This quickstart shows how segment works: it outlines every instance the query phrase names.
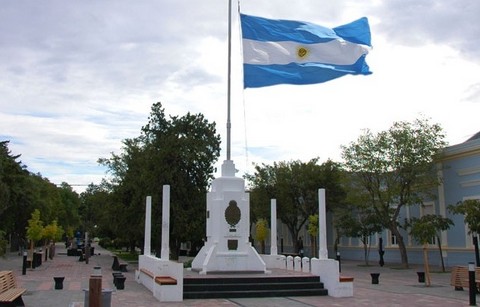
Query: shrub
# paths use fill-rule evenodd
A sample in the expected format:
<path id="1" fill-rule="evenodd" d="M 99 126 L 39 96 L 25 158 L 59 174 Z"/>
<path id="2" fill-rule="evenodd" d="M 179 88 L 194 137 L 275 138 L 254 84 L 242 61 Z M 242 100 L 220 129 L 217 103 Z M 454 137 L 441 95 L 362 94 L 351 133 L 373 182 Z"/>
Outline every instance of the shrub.
<path id="1" fill-rule="evenodd" d="M 106 249 L 110 248 L 112 246 L 112 242 L 110 238 L 107 237 L 105 238 L 100 239 L 98 244 L 102 247 Z"/>
<path id="2" fill-rule="evenodd" d="M 5 238 L 5 232 L 1 231 L 0 232 L 0 255 L 1 257 L 5 256 L 5 255 L 7 251 L 7 243 L 8 243 L 6 239 Z"/>

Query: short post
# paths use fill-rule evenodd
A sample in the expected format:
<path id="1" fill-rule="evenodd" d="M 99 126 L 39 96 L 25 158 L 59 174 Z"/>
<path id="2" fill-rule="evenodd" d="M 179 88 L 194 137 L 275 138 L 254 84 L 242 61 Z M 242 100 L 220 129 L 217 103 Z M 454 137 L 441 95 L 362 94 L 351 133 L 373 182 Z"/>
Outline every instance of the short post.
<path id="1" fill-rule="evenodd" d="M 469 274 L 469 305 L 472 306 L 476 306 L 476 294 L 475 275 L 475 263 L 473 262 L 469 262 L 468 266 Z"/>
<path id="2" fill-rule="evenodd" d="M 379 284 L 379 279 L 380 273 L 372 273 L 370 274 L 372 279 L 371 283 L 374 284 Z"/>
<path id="3" fill-rule="evenodd" d="M 22 271 L 22 275 L 26 275 L 27 261 L 27 253 L 25 250 L 23 253 L 23 258 Z"/>
<path id="4" fill-rule="evenodd" d="M 302 269 L 302 262 L 301 257 L 297 256 L 292 260 L 294 260 L 294 264 L 293 267 L 294 271 L 301 271 Z"/>
<path id="5" fill-rule="evenodd" d="M 95 266 L 93 269 L 93 275 L 96 276 L 102 276 L 102 274 L 101 267 L 99 266 Z"/>
<path id="6" fill-rule="evenodd" d="M 63 282 L 65 277 L 61 276 L 57 277 L 53 277 L 55 284 L 54 288 L 55 290 L 59 290 L 63 289 Z"/>
<path id="7" fill-rule="evenodd" d="M 101 271 L 99 267 L 95 267 L 93 273 L 90 277 L 89 284 L 89 306 L 92 307 L 101 307 L 102 291 L 102 278 Z"/>
<path id="8" fill-rule="evenodd" d="M 340 253 L 338 250 L 336 253 L 336 260 L 338 261 L 339 265 L 339 272 L 341 272 L 341 258 Z"/>
<path id="9" fill-rule="evenodd" d="M 424 283 L 425 281 L 425 272 L 417 272 L 418 280 L 419 283 Z"/>
<path id="10" fill-rule="evenodd" d="M 88 232 L 85 232 L 85 242 L 84 246 L 85 256 L 85 263 L 88 264 L 89 264 L 89 255 L 90 251 L 89 246 L 88 240 L 89 242 Z"/>

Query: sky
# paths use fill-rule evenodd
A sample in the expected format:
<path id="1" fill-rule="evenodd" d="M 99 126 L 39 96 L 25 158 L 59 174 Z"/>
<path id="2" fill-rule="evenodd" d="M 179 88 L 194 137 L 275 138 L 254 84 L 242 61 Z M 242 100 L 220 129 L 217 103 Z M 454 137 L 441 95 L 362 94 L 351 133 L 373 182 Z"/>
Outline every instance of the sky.
<path id="1" fill-rule="evenodd" d="M 97 184 L 108 175 L 105 168 L 97 163 L 98 159 L 121 153 L 122 140 L 139 136 L 142 126 L 146 124 L 153 103 L 161 102 L 167 115 L 203 114 L 211 122 L 215 122 L 222 139 L 222 150 L 217 167 L 226 159 L 228 0 L 193 1 L 189 0 L 84 0 L 80 1 L 46 0 L 0 0 L 0 141 L 8 140 L 12 154 L 21 154 L 20 160 L 31 172 L 40 174 L 56 184 L 67 182 L 80 193 L 91 183 Z M 237 1 L 233 1 L 232 28 L 231 155 L 240 176 L 253 172 L 253 164 L 298 160 L 306 162 L 317 156 L 322 163 L 328 159 L 341 162 L 341 147 L 355 141 L 367 129 L 376 132 L 389 129 L 395 121 L 411 121 L 423 117 L 443 127 L 449 145 L 460 144 L 479 131 L 480 95 L 480 0 L 437 1 L 427 0 L 296 0 L 242 0 L 240 6 L 241 13 L 269 18 L 307 21 L 331 28 L 345 24 L 364 16 L 369 19 L 372 35 L 372 48 L 366 60 L 373 74 L 368 76 L 347 76 L 325 83 L 310 85 L 283 85 L 243 90 L 242 61 L 237 9 Z"/>

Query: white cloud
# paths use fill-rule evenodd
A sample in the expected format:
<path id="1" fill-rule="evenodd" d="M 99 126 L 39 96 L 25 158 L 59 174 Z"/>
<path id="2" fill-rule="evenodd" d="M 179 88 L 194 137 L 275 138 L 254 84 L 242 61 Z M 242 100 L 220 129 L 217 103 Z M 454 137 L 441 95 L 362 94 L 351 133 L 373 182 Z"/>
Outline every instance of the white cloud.
<path id="1" fill-rule="evenodd" d="M 130 1 L 84 1 L 78 2 L 21 0 L 3 3 L 0 12 L 0 27 L 9 31 L 0 31 L 0 140 L 11 140 L 10 147 L 32 171 L 41 173 L 55 183 L 66 181 L 73 184 L 99 182 L 106 170 L 96 164 L 97 159 L 121 151 L 121 140 L 139 135 L 141 126 L 146 123 L 152 103 L 161 101 L 168 114 L 202 113 L 211 121 L 215 121 L 222 136 L 222 153 L 218 167 L 225 158 L 227 79 L 227 2 L 174 0 L 163 1 L 141 0 L 132 5 Z M 234 18 L 232 46 L 232 157 L 241 173 L 252 170 L 251 164 L 295 159 L 308 160 L 314 157 L 340 159 L 340 147 L 356 139 L 363 129 L 387 130 L 394 121 L 415 119 L 422 114 L 443 126 L 451 144 L 462 142 L 480 130 L 476 118 L 480 111 L 480 88 L 478 78 L 480 74 L 480 24 L 476 21 L 480 7 L 476 0 L 460 0 L 455 2 L 388 0 L 319 2 L 314 0 L 285 1 L 245 0 L 241 3 L 243 13 L 274 18 L 306 20 L 334 28 L 366 15 L 371 23 L 373 48 L 367 60 L 374 74 L 370 76 L 349 76 L 324 84 L 304 86 L 278 86 L 242 91 L 241 61 L 237 19 Z"/>

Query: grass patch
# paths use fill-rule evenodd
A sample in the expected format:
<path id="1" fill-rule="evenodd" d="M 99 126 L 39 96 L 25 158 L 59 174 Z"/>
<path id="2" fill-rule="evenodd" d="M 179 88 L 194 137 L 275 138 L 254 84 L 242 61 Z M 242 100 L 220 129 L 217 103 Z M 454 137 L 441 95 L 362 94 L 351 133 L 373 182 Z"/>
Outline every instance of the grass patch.
<path id="1" fill-rule="evenodd" d="M 183 267 L 186 268 L 191 268 L 193 260 L 194 259 L 191 259 L 183 263 Z"/>
<path id="2" fill-rule="evenodd" d="M 372 267 L 375 265 L 367 264 L 369 265 L 365 264 L 359 264 L 356 266 L 361 267 Z"/>
<path id="3" fill-rule="evenodd" d="M 139 257 L 138 253 L 134 252 L 136 253 L 125 252 L 120 250 L 117 250 L 112 252 L 116 255 L 121 259 L 128 262 L 137 262 Z"/>
<path id="4" fill-rule="evenodd" d="M 410 267 L 408 268 L 403 267 L 399 266 L 401 267 L 397 266 L 392 266 L 394 267 L 390 267 L 390 269 L 397 270 L 411 270 L 414 269 Z"/>

